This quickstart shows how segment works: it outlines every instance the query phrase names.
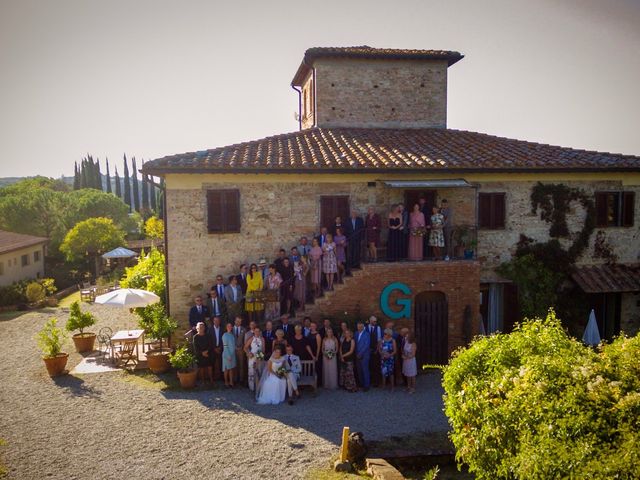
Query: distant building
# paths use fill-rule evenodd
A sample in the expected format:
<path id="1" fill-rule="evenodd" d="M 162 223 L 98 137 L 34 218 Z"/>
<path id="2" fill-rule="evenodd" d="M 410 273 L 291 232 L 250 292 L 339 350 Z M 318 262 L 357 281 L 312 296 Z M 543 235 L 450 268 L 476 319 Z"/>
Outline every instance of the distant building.
<path id="1" fill-rule="evenodd" d="M 207 290 L 216 274 L 237 274 L 240 263 L 252 263 L 265 256 L 272 261 L 278 249 L 296 245 L 300 237 L 316 235 L 321 227 L 330 227 L 338 214 L 344 223 L 353 208 L 363 215 L 371 207 L 382 217 L 382 241 L 380 257 L 383 261 L 388 233 L 387 214 L 392 205 L 402 202 L 410 209 L 423 198 L 430 208 L 446 199 L 453 210 L 452 228 L 456 229 L 454 261 L 438 261 L 365 264 L 341 285 L 306 309 L 313 318 L 379 315 L 416 330 L 420 339 L 421 362 L 434 363 L 446 362 L 447 354 L 479 332 L 481 318 L 486 331 L 509 331 L 520 317 L 518 286 L 497 274 L 496 267 L 512 258 L 521 235 L 542 242 L 550 239 L 550 223 L 532 205 L 532 195 L 539 182 L 545 185 L 559 184 L 578 190 L 596 209 L 589 218 L 597 228 L 576 263 L 575 283 L 589 295 L 587 307 L 595 308 L 602 336 L 607 339 L 621 331 L 636 332 L 640 323 L 638 295 L 640 289 L 638 227 L 640 223 L 640 157 L 572 149 L 447 128 L 447 69 L 463 58 L 458 52 L 353 47 L 308 49 L 291 85 L 299 93 L 299 131 L 202 151 L 172 155 L 145 163 L 143 173 L 164 177 L 166 188 L 166 245 L 170 310 L 184 324 L 194 296 Z M 564 246 L 573 242 L 585 222 L 585 211 L 575 199 L 566 213 L 568 233 L 561 240 Z M 616 269 L 607 265 L 615 255 Z"/>
<path id="2" fill-rule="evenodd" d="M 0 286 L 5 286 L 15 282 L 27 279 L 43 278 L 45 271 L 44 262 L 44 258 L 46 250 L 47 238 L 21 234 L 0 230 Z"/>

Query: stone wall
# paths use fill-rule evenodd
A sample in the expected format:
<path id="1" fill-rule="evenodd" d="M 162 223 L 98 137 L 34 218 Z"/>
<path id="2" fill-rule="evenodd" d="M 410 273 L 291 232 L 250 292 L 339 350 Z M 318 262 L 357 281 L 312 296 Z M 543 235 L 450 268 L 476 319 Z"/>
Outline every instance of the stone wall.
<path id="1" fill-rule="evenodd" d="M 636 292 L 637 293 L 623 293 L 621 296 L 621 323 L 620 325 L 621 331 L 630 336 L 633 336 L 639 333 L 640 329 L 640 293 Z"/>
<path id="2" fill-rule="evenodd" d="M 536 214 L 531 213 L 531 192 L 537 181 L 520 182 L 483 182 L 478 184 L 478 192 L 505 192 L 506 216 L 505 230 L 480 230 L 478 234 L 478 256 L 483 262 L 483 270 L 490 271 L 501 263 L 510 260 L 521 233 L 538 241 L 548 241 L 550 224 L 540 218 L 540 211 Z M 635 218 L 634 227 L 629 228 L 615 227 L 604 228 L 605 235 L 620 263 L 631 263 L 639 261 L 640 247 L 640 237 L 637 232 L 640 221 L 640 186 L 624 186 L 618 181 L 604 181 L 574 182 L 548 182 L 551 183 L 561 183 L 570 187 L 580 188 L 593 198 L 594 192 L 602 190 L 623 191 L 636 191 Z M 584 225 L 585 212 L 579 202 L 573 202 L 566 221 L 573 236 L 569 239 L 561 239 L 561 243 L 567 248 Z M 595 231 L 590 240 L 589 246 L 580 258 L 577 264 L 593 264 L 604 263 L 603 259 L 594 258 Z"/>
<path id="3" fill-rule="evenodd" d="M 414 61 L 406 60 L 342 59 L 322 58 L 314 61 L 315 75 L 315 91 L 316 121 L 318 127 L 381 127 L 385 128 L 406 127 L 446 127 L 447 73 L 447 61 L 431 60 Z M 303 127 L 313 126 L 308 122 L 304 122 Z"/>
<path id="4" fill-rule="evenodd" d="M 376 315 L 383 325 L 386 318 L 381 309 L 380 296 L 383 289 L 392 282 L 401 282 L 410 287 L 412 304 L 410 317 L 395 321 L 397 327 L 407 327 L 414 330 L 414 302 L 417 295 L 427 291 L 443 292 L 446 296 L 449 310 L 448 335 L 448 351 L 451 352 L 458 347 L 466 344 L 464 329 L 464 309 L 469 306 L 472 313 L 472 335 L 479 334 L 479 304 L 480 266 L 478 262 L 470 261 L 457 261 L 449 262 L 439 261 L 437 262 L 414 262 L 363 264 L 362 269 L 354 272 L 352 277 L 346 277 L 343 285 L 335 285 L 335 291 L 328 292 L 313 305 L 308 306 L 304 314 L 316 319 L 324 315 L 338 319 L 346 316 L 352 318 L 356 316 L 366 319 L 371 315 Z M 390 305 L 394 305 L 399 297 L 406 297 L 396 290 L 389 298 Z"/>

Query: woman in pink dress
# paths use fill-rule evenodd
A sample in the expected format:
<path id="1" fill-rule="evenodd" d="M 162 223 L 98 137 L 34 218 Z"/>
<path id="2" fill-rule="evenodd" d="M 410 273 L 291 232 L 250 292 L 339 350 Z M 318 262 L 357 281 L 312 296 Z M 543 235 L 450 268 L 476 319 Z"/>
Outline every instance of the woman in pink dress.
<path id="1" fill-rule="evenodd" d="M 321 262 L 323 251 L 319 245 L 318 240 L 314 238 L 312 241 L 312 246 L 309 252 L 309 257 L 311 272 L 311 282 L 315 298 L 319 297 L 321 292 L 322 268 L 322 262 Z"/>
<path id="2" fill-rule="evenodd" d="M 408 259 L 413 261 L 422 260 L 423 256 L 423 237 L 425 233 L 425 226 L 426 224 L 424 215 L 420 210 L 420 206 L 416 203 L 410 215 L 409 224 L 410 233 L 408 249 Z"/>

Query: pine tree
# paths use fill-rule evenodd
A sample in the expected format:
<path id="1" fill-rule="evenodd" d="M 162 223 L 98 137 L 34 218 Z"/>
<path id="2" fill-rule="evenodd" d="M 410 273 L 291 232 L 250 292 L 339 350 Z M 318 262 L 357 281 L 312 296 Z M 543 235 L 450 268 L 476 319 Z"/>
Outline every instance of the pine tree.
<path id="1" fill-rule="evenodd" d="M 115 193 L 118 198 L 122 199 L 122 196 L 120 178 L 117 170 L 117 166 L 115 166 Z"/>
<path id="2" fill-rule="evenodd" d="M 74 175 L 73 190 L 78 190 L 80 187 L 80 173 L 78 167 L 77 161 L 75 162 L 74 163 Z"/>
<path id="3" fill-rule="evenodd" d="M 124 156 L 124 202 L 129 206 L 129 210 L 131 213 L 131 204 L 132 206 L 131 197 L 131 186 L 130 182 L 129 171 L 126 157 L 126 153 Z"/>
<path id="4" fill-rule="evenodd" d="M 142 174 L 142 209 L 147 213 L 149 209 L 149 192 L 148 177 L 146 174 Z M 144 170 L 144 159 L 142 162 L 142 167 Z"/>
<path id="5" fill-rule="evenodd" d="M 96 159 L 95 166 L 94 170 L 95 170 L 95 188 L 101 191 L 103 191 L 102 178 L 101 169 L 99 159 Z"/>
<path id="6" fill-rule="evenodd" d="M 154 184 L 153 183 L 153 177 L 151 177 L 149 183 L 150 206 L 151 210 L 156 214 L 158 213 L 157 210 L 157 204 L 156 189 Z"/>
<path id="7" fill-rule="evenodd" d="M 140 212 L 140 205 L 139 186 L 137 176 L 137 167 L 135 157 L 133 157 L 132 160 L 132 200 L 135 211 Z"/>
<path id="8" fill-rule="evenodd" d="M 109 165 L 108 158 L 106 158 L 106 189 L 107 193 L 112 193 L 111 179 L 110 176 Z"/>

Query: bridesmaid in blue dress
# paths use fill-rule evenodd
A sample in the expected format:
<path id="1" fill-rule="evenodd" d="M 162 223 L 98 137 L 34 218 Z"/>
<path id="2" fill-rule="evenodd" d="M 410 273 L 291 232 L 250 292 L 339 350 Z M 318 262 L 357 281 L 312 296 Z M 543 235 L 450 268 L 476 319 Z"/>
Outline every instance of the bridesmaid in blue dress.
<path id="1" fill-rule="evenodd" d="M 226 331 L 222 336 L 223 349 L 222 356 L 222 368 L 224 377 L 225 385 L 231 388 L 234 386 L 234 381 L 236 362 L 236 352 L 235 337 L 233 333 L 233 323 L 226 323 Z"/>
<path id="2" fill-rule="evenodd" d="M 394 366 L 397 349 L 396 343 L 393 337 L 393 332 L 390 328 L 384 329 L 384 334 L 378 348 L 381 360 L 381 366 L 382 380 L 381 389 L 385 388 L 387 379 L 388 378 L 392 393 L 394 390 Z"/>

